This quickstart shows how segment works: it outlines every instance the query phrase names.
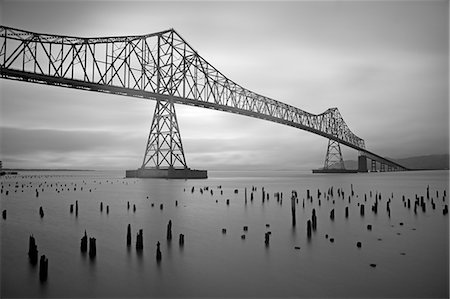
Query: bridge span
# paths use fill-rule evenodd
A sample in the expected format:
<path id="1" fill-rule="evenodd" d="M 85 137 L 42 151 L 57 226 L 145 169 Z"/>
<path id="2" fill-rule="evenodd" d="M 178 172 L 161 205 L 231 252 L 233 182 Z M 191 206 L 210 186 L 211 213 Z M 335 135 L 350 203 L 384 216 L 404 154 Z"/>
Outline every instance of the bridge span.
<path id="1" fill-rule="evenodd" d="M 316 115 L 276 100 L 264 96 L 244 88 L 228 78 L 206 61 L 173 29 L 145 35 L 87 38 L 36 33 L 4 26 L 0 26 L 0 78 L 92 91 L 115 94 L 153 100 L 157 103 L 141 169 L 172 170 L 182 169 L 188 170 L 177 122 L 174 103 L 218 110 L 266 120 L 286 125 L 307 131 L 329 139 L 328 149 L 324 168 L 343 168 L 343 164 L 340 143 L 359 151 L 359 172 L 368 172 L 367 159 L 371 160 L 371 171 L 388 171 L 409 170 L 403 166 L 366 149 L 364 140 L 353 133 L 348 127 L 337 108 L 331 108 L 320 114 Z"/>

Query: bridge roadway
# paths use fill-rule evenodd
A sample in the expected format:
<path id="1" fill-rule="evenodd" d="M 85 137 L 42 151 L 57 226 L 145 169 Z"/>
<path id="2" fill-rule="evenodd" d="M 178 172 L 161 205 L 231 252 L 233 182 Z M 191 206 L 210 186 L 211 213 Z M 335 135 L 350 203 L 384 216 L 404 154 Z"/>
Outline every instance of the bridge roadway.
<path id="1" fill-rule="evenodd" d="M 103 38 L 84 38 L 47 35 L 0 26 L 0 73 L 2 78 L 120 95 L 148 99 L 165 101 L 228 112 L 279 123 L 307 131 L 336 141 L 359 151 L 360 156 L 366 157 L 396 170 L 409 170 L 403 166 L 366 149 L 363 140 L 352 133 L 342 118 L 337 108 L 331 108 L 320 114 L 315 115 L 278 101 L 259 95 L 236 84 L 210 65 L 173 30 L 142 36 Z M 104 53 L 95 52 L 97 43 L 103 44 Z M 360 160 L 360 170 L 365 171 L 363 167 Z"/>

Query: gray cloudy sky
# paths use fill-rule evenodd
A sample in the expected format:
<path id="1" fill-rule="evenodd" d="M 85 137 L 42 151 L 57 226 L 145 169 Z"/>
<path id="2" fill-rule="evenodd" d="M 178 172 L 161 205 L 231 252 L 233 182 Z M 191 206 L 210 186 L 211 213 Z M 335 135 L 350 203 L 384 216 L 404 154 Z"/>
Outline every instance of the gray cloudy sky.
<path id="1" fill-rule="evenodd" d="M 449 63 L 449 1 L 344 1 L 234 2 L 76 1 L 4 1 L 0 2 L 1 24 L 37 32 L 87 37 L 144 34 L 173 28 L 201 55 L 230 79 L 253 91 L 290 104 L 317 115 L 330 107 L 337 107 L 353 132 L 365 140 L 368 149 L 380 155 L 397 158 L 419 155 L 448 153 L 449 129 L 448 67 Z M 135 168 L 141 164 L 155 103 L 151 101 L 5 80 L 0 80 L 1 96 L 1 154 L 5 167 L 57 167 L 114 169 Z M 211 169 L 232 168 L 309 169 L 323 164 L 327 140 L 307 132 L 277 124 L 217 111 L 177 105 L 177 113 L 187 160 L 190 167 Z M 344 148 L 344 159 L 356 159 L 357 151 Z"/>

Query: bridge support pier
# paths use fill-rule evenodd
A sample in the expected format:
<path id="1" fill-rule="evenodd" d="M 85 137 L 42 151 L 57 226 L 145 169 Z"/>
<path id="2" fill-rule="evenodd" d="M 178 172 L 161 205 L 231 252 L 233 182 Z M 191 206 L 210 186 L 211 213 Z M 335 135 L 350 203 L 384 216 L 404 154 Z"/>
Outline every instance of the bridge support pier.
<path id="1" fill-rule="evenodd" d="M 356 173 L 356 170 L 349 170 L 345 169 L 345 167 L 341 150 L 339 142 L 335 141 L 336 140 L 329 139 L 328 143 L 327 152 L 325 157 L 325 161 L 323 169 L 313 169 L 312 173 Z"/>
<path id="2" fill-rule="evenodd" d="M 368 172 L 367 165 L 367 157 L 364 155 L 359 155 L 358 160 L 358 172 Z"/>
<path id="3" fill-rule="evenodd" d="M 126 177 L 149 178 L 175 178 L 179 179 L 196 178 L 207 178 L 207 170 L 192 170 L 187 167 L 174 105 L 173 101 L 167 100 L 157 100 L 156 103 L 154 115 L 141 168 L 134 170 L 126 170 Z"/>
<path id="4" fill-rule="evenodd" d="M 371 172 L 375 172 L 377 171 L 376 164 L 376 160 L 372 159 L 371 162 Z"/>

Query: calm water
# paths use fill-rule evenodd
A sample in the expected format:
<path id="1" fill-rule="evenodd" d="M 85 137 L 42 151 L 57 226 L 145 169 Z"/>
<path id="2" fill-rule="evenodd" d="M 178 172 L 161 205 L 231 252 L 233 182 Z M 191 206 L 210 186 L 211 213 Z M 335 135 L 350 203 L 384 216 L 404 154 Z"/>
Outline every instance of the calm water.
<path id="1" fill-rule="evenodd" d="M 315 175 L 304 172 L 211 172 L 208 180 L 123 179 L 122 172 L 58 172 L 30 173 L 2 178 L 1 210 L 7 209 L 7 220 L 1 220 L 1 297 L 299 297 L 449 297 L 449 218 L 441 213 L 448 200 L 448 171 L 424 171 L 419 172 L 333 175 Z M 29 234 L 35 235 L 39 255 L 44 254 L 49 258 L 48 281 L 39 283 L 39 269 L 30 265 L 27 254 Z M 80 252 L 80 239 L 86 229 L 88 236 L 97 238 L 97 256 L 93 260 Z M 317 229 L 308 241 L 306 225 L 314 207 L 317 214 Z M 291 220 L 291 190 L 299 192 L 296 208 L 297 225 L 293 228 Z M 140 255 L 135 248 L 136 232 L 142 228 L 144 248 Z M 415 215 L 413 208 L 416 195 L 425 197 L 426 212 L 419 207 Z M 172 219 L 173 241 L 166 241 L 166 226 Z M 132 248 L 126 246 L 127 224 L 132 227 Z M 377 215 L 370 210 L 376 195 L 381 193 Z M 155 258 L 157 241 L 161 242 L 162 260 L 158 265 Z M 79 206 L 78 217 L 68 209 L 77 199 Z M 264 245 L 264 234 L 271 230 L 270 246 Z M 185 234 L 185 245 L 180 247 L 177 240 L 180 233 Z M 274 196 L 275 191 L 284 193 L 281 205 Z M 365 204 L 365 217 L 359 215 L 359 203 Z M 269 199 L 262 203 L 262 186 L 269 195 Z M 402 198 L 411 199 L 411 210 L 404 206 Z M 386 204 L 390 197 L 391 216 L 386 213 Z M 329 187 L 334 189 L 334 197 L 326 198 Z M 307 189 L 311 191 L 313 202 L 306 200 Z M 44 208 L 44 218 L 39 217 L 39 206 Z M 430 186 L 430 199 L 426 200 L 426 187 Z M 335 209 L 335 220 L 329 218 L 331 209 Z M 320 207 L 317 195 L 318 188 L 322 193 Z M 338 188 L 344 191 L 344 199 L 337 194 Z M 252 186 L 258 189 L 253 192 L 254 200 L 250 201 Z M 344 209 L 349 206 L 349 217 L 345 218 Z M 247 188 L 247 205 L 244 200 L 244 188 Z M 202 195 L 199 188 L 210 187 Z M 355 246 L 358 241 L 362 242 L 362 248 Z M 248 226 L 248 232 L 243 232 L 243 226 Z M 127 200 L 132 208 L 127 211 Z M 105 208 L 100 212 L 100 201 Z M 355 193 L 351 197 L 351 184 Z M 432 209 L 431 200 L 437 207 Z"/>

